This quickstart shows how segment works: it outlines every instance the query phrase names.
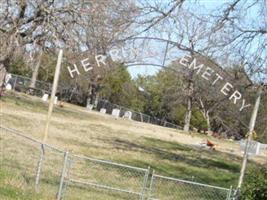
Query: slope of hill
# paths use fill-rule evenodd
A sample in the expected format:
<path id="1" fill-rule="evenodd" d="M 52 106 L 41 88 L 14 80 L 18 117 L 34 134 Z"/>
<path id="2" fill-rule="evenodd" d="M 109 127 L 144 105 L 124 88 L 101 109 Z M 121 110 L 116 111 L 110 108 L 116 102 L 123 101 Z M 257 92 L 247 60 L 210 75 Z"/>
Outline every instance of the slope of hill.
<path id="1" fill-rule="evenodd" d="M 123 119 L 115 119 L 111 116 L 93 111 L 88 111 L 84 108 L 73 105 L 65 104 L 63 108 L 56 107 L 54 111 L 51 124 L 47 143 L 54 145 L 71 152 L 101 159 L 110 160 L 121 163 L 146 168 L 149 166 L 155 170 L 159 174 L 186 179 L 190 179 L 194 176 L 196 181 L 200 182 L 229 188 L 231 185 L 235 186 L 238 179 L 241 161 L 239 148 L 237 144 L 233 142 L 225 140 L 210 139 L 218 144 L 216 151 L 200 148 L 199 144 L 207 139 L 208 136 L 200 135 L 193 133 L 189 134 L 182 131 L 162 127 Z M 17 93 L 11 92 L 1 99 L 1 125 L 19 130 L 31 137 L 41 140 L 43 136 L 43 132 L 46 118 L 47 108 L 47 104 L 42 102 L 39 98 Z M 0 183 L 4 183 L 12 186 L 13 182 L 9 180 L 13 176 L 8 172 L 0 170 Z M 8 193 L 11 196 L 17 193 L 18 188 L 7 188 L 0 187 L 0 192 Z M 22 152 L 20 155 L 24 159 L 27 155 Z M 1 147 L 1 151 L 6 150 Z"/>

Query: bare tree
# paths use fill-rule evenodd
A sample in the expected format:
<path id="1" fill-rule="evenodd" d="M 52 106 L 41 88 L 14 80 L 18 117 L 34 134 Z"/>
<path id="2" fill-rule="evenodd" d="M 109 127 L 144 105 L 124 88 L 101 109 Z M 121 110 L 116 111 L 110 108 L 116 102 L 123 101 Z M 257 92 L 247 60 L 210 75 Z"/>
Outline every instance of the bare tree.
<path id="1" fill-rule="evenodd" d="M 5 63 L 4 67 L 8 67 L 9 62 L 14 54 L 14 50 L 18 49 L 27 54 L 26 45 L 28 45 L 28 51 L 37 51 L 39 46 L 39 49 L 50 48 L 50 49 L 64 45 L 66 45 L 73 39 L 69 33 L 70 28 L 79 22 L 80 18 L 79 9 L 79 5 L 72 3 L 67 3 L 64 1 L 45 1 L 41 0 L 35 1 L 25 1 L 27 0 L 13 1 L 5 0 L 0 3 L 1 10 L 0 15 L 0 34 L 5 36 L 5 38 L 1 40 L 1 46 L 7 46 L 6 50 L 1 52 L 1 57 L 0 62 Z M 33 80 L 37 77 L 33 76 Z"/>
<path id="2" fill-rule="evenodd" d="M 222 52 L 231 51 L 231 60 L 238 60 L 243 66 L 248 75 L 254 79 L 260 79 L 265 82 L 267 70 L 266 68 L 267 56 L 266 50 L 267 42 L 267 0 L 254 0 L 250 1 L 242 0 L 233 0 L 224 4 L 224 6 L 212 15 L 213 20 L 212 33 L 210 37 L 211 41 L 217 43 L 215 50 L 218 56 L 222 55 L 218 52 Z M 224 39 L 216 37 L 216 35 L 223 35 Z M 249 14 L 253 12 L 253 15 Z"/>
<path id="3" fill-rule="evenodd" d="M 8 47 L 5 51 L 1 51 L 0 61 L 5 69 L 9 65 L 7 61 L 11 60 L 15 49 L 21 49 L 23 53 L 33 55 L 32 64 L 33 68 L 31 86 L 34 88 L 41 62 L 42 52 L 53 51 L 57 48 L 65 48 L 66 52 L 65 55 L 79 55 L 81 51 L 87 51 L 87 53 L 92 55 L 101 54 L 105 55 L 109 47 L 115 40 L 126 36 L 134 19 L 138 13 L 138 9 L 132 1 L 110 1 L 106 0 L 96 1 L 65 1 L 61 0 L 57 1 L 51 1 L 39 0 L 37 1 L 29 0 L 12 1 L 6 0 L 0 2 L 1 13 L 0 27 L 0 34 L 5 36 L 1 42 L 1 47 Z M 92 83 L 96 80 L 90 80 Z M 92 79 L 96 79 L 95 75 Z"/>
<path id="4" fill-rule="evenodd" d="M 167 24 L 166 22 L 159 27 L 158 31 L 163 38 L 166 34 L 168 38 L 174 39 L 177 41 L 176 46 L 179 50 L 189 55 L 190 57 L 188 61 L 190 64 L 197 55 L 196 52 L 200 51 L 204 48 L 203 43 L 206 39 L 208 33 L 207 28 L 207 22 L 198 17 L 192 13 L 186 10 L 180 9 L 179 13 L 171 14 L 169 18 Z M 189 132 L 193 106 L 195 91 L 195 82 L 194 84 L 195 74 L 196 70 L 187 68 L 190 70 L 183 72 L 184 76 L 183 76 L 187 84 L 185 90 L 186 90 L 185 94 L 187 99 L 187 111 L 185 115 L 184 124 L 184 130 Z M 171 25 L 172 29 L 166 29 L 165 24 Z M 168 30 L 163 32 L 159 30 Z"/>

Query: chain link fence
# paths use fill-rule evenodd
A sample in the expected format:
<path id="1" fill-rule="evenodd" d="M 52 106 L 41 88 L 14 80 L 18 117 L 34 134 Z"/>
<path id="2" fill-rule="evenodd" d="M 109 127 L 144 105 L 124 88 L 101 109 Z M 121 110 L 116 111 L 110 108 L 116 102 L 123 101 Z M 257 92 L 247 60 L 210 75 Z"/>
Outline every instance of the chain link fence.
<path id="1" fill-rule="evenodd" d="M 58 190 L 58 186 L 60 182 L 61 173 L 61 169 L 63 158 L 64 152 L 58 149 L 47 144 L 42 144 L 42 143 L 15 130 L 7 128 L 0 127 L 0 151 L 0 165 L 1 173 L 8 177 L 5 179 L 4 186 L 9 187 L 7 186 L 18 188 L 22 191 L 27 191 L 33 194 L 37 192 L 38 193 L 47 193 L 47 197 L 50 199 L 54 199 L 57 194 Z"/>
<path id="2" fill-rule="evenodd" d="M 35 87 L 36 88 L 31 88 L 30 86 L 31 82 L 31 78 L 30 78 L 23 76 L 12 74 L 10 74 L 10 79 L 8 80 L 8 84 L 10 84 L 11 88 L 19 92 L 29 93 L 33 95 L 40 96 L 40 97 L 44 95 L 45 94 L 50 94 L 51 88 L 51 84 L 41 81 L 36 80 Z"/>
<path id="3" fill-rule="evenodd" d="M 157 200 L 161 199 L 168 200 L 176 200 L 178 199 L 185 200 L 228 200 L 232 199 L 233 192 L 232 189 L 227 189 L 219 187 L 212 186 L 195 182 L 177 179 L 153 174 L 150 188 L 150 192 L 149 199 L 152 200 Z"/>
<path id="4" fill-rule="evenodd" d="M 150 123 L 156 125 L 167 127 L 170 128 L 181 129 L 183 128 L 175 124 L 169 122 L 163 119 L 161 119 L 139 112 L 133 110 L 129 108 L 124 107 L 116 104 L 114 104 L 106 100 L 100 99 L 97 102 L 96 109 L 97 111 L 101 111 L 101 109 L 105 109 L 105 113 L 110 114 L 112 114 L 113 109 L 118 109 L 119 111 L 119 117 L 126 118 L 136 121 L 147 123 Z M 130 117 L 129 115 L 130 112 Z"/>
<path id="5" fill-rule="evenodd" d="M 67 184 L 67 191 L 65 195 L 65 199 L 72 199 L 68 198 L 72 192 L 77 192 L 83 188 L 84 190 L 82 194 L 89 198 L 90 197 L 96 199 L 143 199 L 144 193 L 144 187 L 148 177 L 149 170 L 121 164 L 115 163 L 108 161 L 101 160 L 75 155 L 71 155 L 70 159 L 72 163 L 69 169 L 69 173 L 66 178 Z"/>
<path id="6" fill-rule="evenodd" d="M 98 112 L 99 111 L 104 108 L 105 109 L 107 114 L 112 114 L 113 109 L 118 109 L 120 110 L 119 117 L 125 117 L 126 113 L 131 113 L 131 117 L 130 117 L 132 120 L 146 123 L 150 123 L 156 125 L 162 126 L 170 128 L 180 129 L 181 131 L 182 127 L 181 126 L 171 123 L 163 119 L 161 119 L 139 112 L 133 110 L 116 104 L 113 104 L 107 100 L 99 99 L 95 108 Z M 41 97 L 45 94 L 50 94 L 51 92 L 51 84 L 41 81 L 36 80 L 35 87 L 33 88 L 30 87 L 31 82 L 31 78 L 26 77 L 20 75 L 10 74 L 11 76 L 8 82 L 9 85 L 10 83 L 11 88 L 15 90 L 15 91 L 22 92 Z M 64 87 L 58 86 L 62 88 Z"/>
<path id="7" fill-rule="evenodd" d="M 190 181 L 176 179 L 157 175 L 149 168 L 146 169 L 78 155 L 71 154 L 65 151 L 31 138 L 20 132 L 12 129 L 0 126 L 1 131 L 0 140 L 1 149 L 0 154 L 1 163 L 0 164 L 1 173 L 12 174 L 12 175 L 5 184 L 17 184 L 20 189 L 45 194 L 50 199 L 79 199 L 110 200 L 129 199 L 138 200 L 175 200 L 179 199 L 184 200 L 231 200 L 232 190 L 208 185 Z"/>

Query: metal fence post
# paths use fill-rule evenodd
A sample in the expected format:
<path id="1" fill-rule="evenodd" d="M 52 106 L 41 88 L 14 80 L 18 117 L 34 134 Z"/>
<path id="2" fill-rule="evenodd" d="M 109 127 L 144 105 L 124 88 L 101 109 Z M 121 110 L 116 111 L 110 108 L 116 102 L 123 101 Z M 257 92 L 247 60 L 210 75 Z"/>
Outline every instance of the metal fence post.
<path id="1" fill-rule="evenodd" d="M 139 199 L 144 200 L 145 199 L 147 186 L 148 177 L 150 172 L 150 168 L 149 166 L 145 174 L 143 182 L 142 191 L 141 198 Z"/>
<path id="2" fill-rule="evenodd" d="M 65 180 L 65 182 L 64 182 L 61 194 L 61 199 L 65 199 L 64 198 L 66 192 L 69 181 L 69 179 L 68 181 L 70 170 L 73 163 L 73 159 L 72 161 L 70 157 L 68 157 L 67 163 L 67 167 L 66 171 L 65 176 L 64 178 L 68 180 Z"/>
<path id="3" fill-rule="evenodd" d="M 140 111 L 141 122 L 143 122 L 143 116 L 141 112 Z"/>
<path id="4" fill-rule="evenodd" d="M 13 88 L 14 92 L 16 89 L 15 90 L 16 86 L 18 77 L 16 74 L 15 77 Z"/>
<path id="5" fill-rule="evenodd" d="M 164 121 L 164 122 L 163 126 L 166 127 L 167 123 L 167 121 Z"/>
<path id="6" fill-rule="evenodd" d="M 60 183 L 57 195 L 57 200 L 61 200 L 63 185 L 64 185 L 64 181 L 66 173 L 68 158 L 68 154 L 70 153 L 66 152 L 64 154 L 64 160 L 62 169 Z"/>
<path id="7" fill-rule="evenodd" d="M 35 185 L 35 191 L 38 192 L 39 192 L 39 188 L 40 176 L 43 162 L 44 156 L 44 146 L 42 143 L 41 145 L 40 158 L 38 162 L 36 174 Z"/>
<path id="8" fill-rule="evenodd" d="M 232 194 L 232 186 L 231 186 L 228 193 L 227 200 L 231 200 Z"/>
<path id="9" fill-rule="evenodd" d="M 155 172 L 153 169 L 152 173 L 150 183 L 148 195 L 148 198 L 149 200 L 152 199 L 152 192 L 153 188 L 154 176 L 154 172 Z"/>

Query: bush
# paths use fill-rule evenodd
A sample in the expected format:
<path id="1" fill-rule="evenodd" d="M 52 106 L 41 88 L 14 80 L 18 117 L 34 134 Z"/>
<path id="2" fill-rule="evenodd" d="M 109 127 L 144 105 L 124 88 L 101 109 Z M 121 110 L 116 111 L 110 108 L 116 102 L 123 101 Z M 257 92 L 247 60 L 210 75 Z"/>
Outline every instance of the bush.
<path id="1" fill-rule="evenodd" d="M 194 108 L 192 112 L 191 125 L 191 126 L 196 128 L 200 131 L 203 131 L 208 129 L 207 121 L 206 120 L 203 116 L 202 114 L 198 109 Z"/>
<path id="2" fill-rule="evenodd" d="M 11 61 L 9 66 L 8 67 L 8 72 L 13 74 L 20 75 L 28 77 L 32 76 L 31 75 L 32 71 L 24 61 L 22 56 L 18 56 L 14 58 Z"/>
<path id="3" fill-rule="evenodd" d="M 267 168 L 265 167 L 261 167 L 259 168 L 255 169 L 250 169 L 246 175 L 246 179 L 245 180 L 244 185 L 242 188 L 242 195 L 241 200 L 267 200 Z"/>

